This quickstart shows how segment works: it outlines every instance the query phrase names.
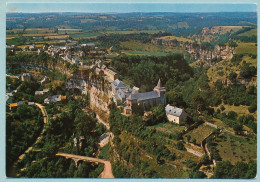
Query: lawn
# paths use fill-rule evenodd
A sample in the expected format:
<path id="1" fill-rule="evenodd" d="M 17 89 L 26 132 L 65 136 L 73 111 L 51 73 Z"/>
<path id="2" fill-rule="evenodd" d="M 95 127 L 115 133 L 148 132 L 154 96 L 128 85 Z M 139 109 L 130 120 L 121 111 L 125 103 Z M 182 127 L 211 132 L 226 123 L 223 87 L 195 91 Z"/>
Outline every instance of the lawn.
<path id="1" fill-rule="evenodd" d="M 162 123 L 152 126 L 148 127 L 151 129 L 156 129 L 157 132 L 161 132 L 165 133 L 174 134 L 177 132 L 179 133 L 186 129 L 186 127 L 184 126 L 182 126 L 168 122 L 164 123 Z"/>
<path id="2" fill-rule="evenodd" d="M 246 140 L 246 138 L 239 136 L 234 136 L 229 134 L 223 133 L 225 134 L 221 134 L 216 140 L 217 145 L 216 147 L 219 152 L 220 156 L 221 156 L 222 160 L 228 160 L 233 164 L 234 164 L 239 161 L 242 161 L 247 162 L 250 160 L 256 160 L 257 155 L 256 150 L 256 141 L 252 139 Z"/>
<path id="3" fill-rule="evenodd" d="M 256 43 L 237 43 L 238 45 L 235 50 L 236 54 L 241 54 L 246 53 L 257 54 L 257 48 Z"/>
<path id="4" fill-rule="evenodd" d="M 191 136 L 191 142 L 194 139 L 196 139 L 196 144 L 200 145 L 204 138 L 208 136 L 208 135 L 215 129 L 211 127 L 204 124 L 201 125 L 197 128 L 190 131 L 183 136 L 186 137 L 189 135 Z"/>

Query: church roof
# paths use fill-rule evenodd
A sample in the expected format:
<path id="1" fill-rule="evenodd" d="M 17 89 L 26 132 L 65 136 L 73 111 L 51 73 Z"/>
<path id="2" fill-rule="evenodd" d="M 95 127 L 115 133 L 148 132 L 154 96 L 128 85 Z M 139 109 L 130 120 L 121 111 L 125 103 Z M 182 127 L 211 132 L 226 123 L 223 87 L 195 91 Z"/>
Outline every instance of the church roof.
<path id="1" fill-rule="evenodd" d="M 139 93 L 130 94 L 128 98 L 126 99 L 129 100 L 137 100 L 135 99 L 140 100 L 146 100 L 150 99 L 157 98 L 159 97 L 158 93 L 155 91 L 149 91 L 151 92 Z"/>

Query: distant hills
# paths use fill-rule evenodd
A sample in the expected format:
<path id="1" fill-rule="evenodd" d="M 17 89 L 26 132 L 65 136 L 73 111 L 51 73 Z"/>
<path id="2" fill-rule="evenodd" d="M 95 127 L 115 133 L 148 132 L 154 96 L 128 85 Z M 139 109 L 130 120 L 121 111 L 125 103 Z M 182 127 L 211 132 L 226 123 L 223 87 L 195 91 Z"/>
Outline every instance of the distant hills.
<path id="1" fill-rule="evenodd" d="M 210 13 L 171 13 L 167 12 L 163 13 L 116 13 L 81 13 L 64 12 L 60 13 L 6 13 L 6 25 L 7 29 L 20 28 L 55 28 L 53 27 L 62 28 L 78 28 L 90 30 L 111 29 L 128 29 L 151 30 L 164 30 L 173 33 L 177 36 L 182 33 L 182 36 L 189 35 L 199 32 L 205 27 L 222 26 L 256 26 L 257 22 L 257 16 L 256 12 L 232 12 Z"/>

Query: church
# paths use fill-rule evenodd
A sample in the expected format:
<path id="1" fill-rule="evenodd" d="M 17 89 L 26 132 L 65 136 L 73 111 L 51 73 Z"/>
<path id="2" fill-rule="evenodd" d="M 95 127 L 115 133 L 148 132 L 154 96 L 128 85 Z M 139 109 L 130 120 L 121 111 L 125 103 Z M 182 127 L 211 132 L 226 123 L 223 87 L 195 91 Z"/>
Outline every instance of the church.
<path id="1" fill-rule="evenodd" d="M 146 108 L 150 108 L 156 106 L 160 104 L 166 104 L 166 89 L 163 87 L 162 87 L 160 79 L 159 80 L 157 85 L 153 90 L 153 91 L 142 93 L 140 93 L 136 91 L 132 92 L 126 99 L 126 105 L 124 108 L 124 114 L 131 115 L 132 113 L 132 106 L 136 104 L 136 105 L 141 106 L 146 109 Z"/>
<path id="2" fill-rule="evenodd" d="M 150 108 L 156 106 L 160 104 L 166 104 L 166 90 L 164 86 L 163 88 L 160 79 L 159 80 L 157 86 L 153 89 L 154 90 L 149 92 L 139 93 L 138 90 L 129 88 L 121 81 L 117 79 L 115 81 L 111 83 L 112 91 L 112 95 L 113 101 L 117 104 L 115 105 L 120 105 L 124 106 L 123 109 L 123 113 L 127 115 L 131 115 L 132 113 L 132 106 L 137 105 L 137 106 L 141 106 L 145 109 Z"/>

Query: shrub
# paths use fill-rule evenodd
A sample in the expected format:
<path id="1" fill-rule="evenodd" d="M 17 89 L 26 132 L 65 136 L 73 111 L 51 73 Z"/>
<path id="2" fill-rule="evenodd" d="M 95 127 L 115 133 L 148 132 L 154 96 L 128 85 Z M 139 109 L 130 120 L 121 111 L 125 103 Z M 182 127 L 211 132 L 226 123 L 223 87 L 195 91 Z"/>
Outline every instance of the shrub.
<path id="1" fill-rule="evenodd" d="M 248 111 L 251 113 L 254 113 L 257 109 L 257 105 L 254 103 L 252 104 L 251 104 L 249 108 L 248 107 Z"/>
<path id="2" fill-rule="evenodd" d="M 220 107 L 221 111 L 224 111 L 225 109 L 225 108 L 222 104 Z"/>
<path id="3" fill-rule="evenodd" d="M 228 118 L 233 120 L 237 118 L 237 116 L 238 116 L 236 112 L 232 111 L 229 111 L 228 114 Z"/>
<path id="4" fill-rule="evenodd" d="M 176 148 L 180 150 L 184 150 L 185 152 L 186 149 L 182 142 L 179 141 L 176 146 Z"/>

